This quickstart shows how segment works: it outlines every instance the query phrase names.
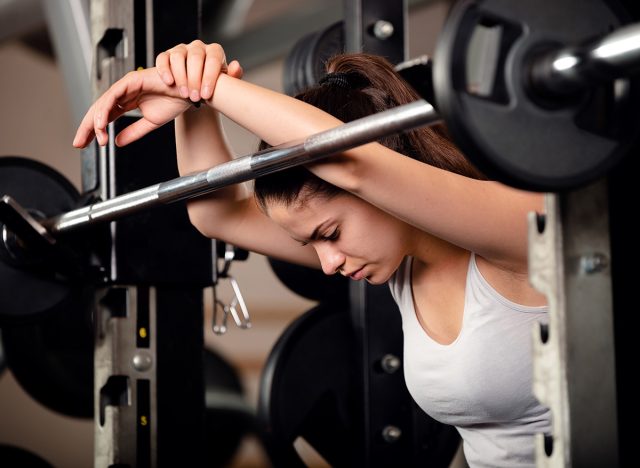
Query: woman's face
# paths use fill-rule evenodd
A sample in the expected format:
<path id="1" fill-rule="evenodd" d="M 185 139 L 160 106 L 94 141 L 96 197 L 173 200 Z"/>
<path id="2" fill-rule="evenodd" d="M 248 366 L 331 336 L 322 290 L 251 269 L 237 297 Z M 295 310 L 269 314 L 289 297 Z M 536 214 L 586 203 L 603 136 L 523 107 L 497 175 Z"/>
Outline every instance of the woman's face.
<path id="1" fill-rule="evenodd" d="M 319 257 L 324 273 L 330 275 L 338 272 L 355 280 L 364 279 L 373 284 L 381 284 L 387 281 L 399 266 L 402 260 L 407 253 L 409 244 L 409 230 L 407 225 L 396 218 L 351 194 L 344 193 L 330 198 L 309 196 L 302 204 L 294 203 L 290 206 L 271 203 L 268 208 L 269 216 L 299 242 L 313 246 Z"/>

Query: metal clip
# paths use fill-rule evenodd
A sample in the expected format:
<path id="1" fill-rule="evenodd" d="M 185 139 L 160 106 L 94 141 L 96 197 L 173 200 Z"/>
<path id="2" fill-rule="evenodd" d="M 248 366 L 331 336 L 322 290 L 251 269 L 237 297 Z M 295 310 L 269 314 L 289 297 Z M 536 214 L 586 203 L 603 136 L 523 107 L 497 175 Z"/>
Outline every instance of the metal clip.
<path id="1" fill-rule="evenodd" d="M 233 246 L 226 244 L 225 249 L 224 262 L 221 268 L 218 269 L 218 282 L 225 280 L 229 281 L 233 291 L 234 296 L 228 305 L 223 302 L 217 297 L 216 288 L 217 285 L 212 288 L 213 292 L 213 313 L 212 328 L 214 333 L 218 335 L 224 334 L 227 330 L 227 326 L 228 316 L 231 315 L 234 321 L 239 328 L 246 329 L 251 328 L 251 320 L 244 300 L 237 281 L 234 277 L 228 274 L 231 264 L 235 257 L 235 250 Z"/>
<path id="2" fill-rule="evenodd" d="M 224 303 L 217 298 L 216 287 L 212 287 L 213 299 L 213 306 L 212 329 L 215 335 L 223 335 L 227 330 L 227 323 L 228 315 L 227 308 Z"/>

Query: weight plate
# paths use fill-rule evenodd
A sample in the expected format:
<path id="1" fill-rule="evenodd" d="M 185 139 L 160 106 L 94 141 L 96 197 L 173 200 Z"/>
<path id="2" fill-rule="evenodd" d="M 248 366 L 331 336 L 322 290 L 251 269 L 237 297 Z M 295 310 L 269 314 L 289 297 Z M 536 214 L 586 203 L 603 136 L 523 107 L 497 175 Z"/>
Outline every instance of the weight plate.
<path id="1" fill-rule="evenodd" d="M 319 80 L 325 73 L 325 62 L 331 57 L 344 51 L 344 29 L 343 22 L 339 21 L 322 30 L 307 34 L 297 41 L 285 59 L 283 70 L 283 86 L 285 93 L 292 96 L 300 93 L 306 89 L 317 84 Z"/>
<path id="2" fill-rule="evenodd" d="M 342 308 L 320 305 L 301 316 L 289 326 L 278 340 L 267 359 L 261 381 L 258 406 L 258 416 L 268 431 L 269 451 L 275 466 L 301 467 L 305 466 L 292 444 L 301 435 L 332 466 L 346 466 L 353 461 L 356 430 L 353 411 L 357 408 L 354 381 L 356 375 L 354 341 L 348 312 Z"/>
<path id="3" fill-rule="evenodd" d="M 46 407 L 54 411 L 71 417 L 88 418 L 93 417 L 94 407 L 93 370 L 94 334 L 90 316 L 93 295 L 88 290 L 83 301 L 79 301 L 77 295 L 73 294 L 74 302 L 67 302 L 64 309 L 55 314 L 47 314 L 34 323 L 13 324 L 2 329 L 4 346 L 7 364 L 16 380 L 27 394 Z"/>
<path id="4" fill-rule="evenodd" d="M 302 266 L 286 262 L 272 258 L 268 258 L 269 264 L 279 280 L 291 290 L 302 297 L 317 301 L 327 301 L 329 300 L 347 302 L 349 295 L 349 279 L 340 275 L 335 275 L 327 276 L 320 270 Z"/>
<path id="5" fill-rule="evenodd" d="M 638 119 L 638 82 L 629 80 L 625 93 L 618 92 L 623 86 L 603 85 L 568 102 L 541 103 L 528 88 L 528 65 L 532 57 L 541 51 L 582 44 L 606 34 L 622 24 L 619 13 L 611 8 L 612 2 L 572 0 L 541 2 L 537 0 L 462 0 L 454 5 L 438 40 L 434 60 L 434 84 L 437 104 L 456 142 L 470 159 L 489 176 L 520 188 L 542 191 L 555 191 L 577 187 L 602 176 L 619 161 L 635 136 Z"/>
<path id="6" fill-rule="evenodd" d="M 364 452 L 374 453 L 372 447 L 363 448 L 363 404 L 360 378 L 363 371 L 357 361 L 356 340 L 348 308 L 334 303 L 323 303 L 304 314 L 291 324 L 278 340 L 267 359 L 261 379 L 258 407 L 258 416 L 266 431 L 267 448 L 275 466 L 299 467 L 306 466 L 293 446 L 297 438 L 302 437 L 332 466 L 361 466 Z M 406 398 L 405 416 L 412 421 L 412 427 L 403 427 L 403 438 L 394 448 L 403 454 L 401 461 L 396 457 L 394 466 L 408 466 L 409 460 L 418 461 L 421 466 L 448 467 L 459 444 L 459 436 L 455 428 L 438 423 L 430 418 L 411 401 L 407 391 Z M 382 460 L 377 460 L 376 466 L 387 466 Z M 372 437 L 371 445 L 379 443 Z"/>
<path id="7" fill-rule="evenodd" d="M 254 431 L 255 417 L 253 411 L 244 400 L 244 393 L 239 376 L 235 369 L 230 363 L 217 353 L 206 348 L 203 357 L 206 413 L 205 417 L 206 445 L 211 448 L 207 455 L 207 466 L 216 467 L 228 466 L 245 435 Z"/>
<path id="8" fill-rule="evenodd" d="M 2 339 L 2 332 L 0 329 L 0 377 L 1 377 L 6 367 L 6 362 L 3 344 Z"/>
<path id="9" fill-rule="evenodd" d="M 14 323 L 31 319 L 45 312 L 59 309 L 71 300 L 77 288 L 67 282 L 56 273 L 56 266 L 43 264 L 37 265 L 22 265 L 13 261 L 9 253 L 5 251 L 0 257 L 0 282 L 2 289 L 0 296 L 0 323 Z M 69 181 L 50 167 L 29 159 L 18 157 L 0 157 L 0 195 L 10 195 L 22 206 L 36 216 L 49 217 L 75 208 L 80 197 L 77 191 Z"/>
<path id="10" fill-rule="evenodd" d="M 0 466 L 7 468 L 53 468 L 53 466 L 37 455 L 22 448 L 10 445 L 0 444 Z"/>

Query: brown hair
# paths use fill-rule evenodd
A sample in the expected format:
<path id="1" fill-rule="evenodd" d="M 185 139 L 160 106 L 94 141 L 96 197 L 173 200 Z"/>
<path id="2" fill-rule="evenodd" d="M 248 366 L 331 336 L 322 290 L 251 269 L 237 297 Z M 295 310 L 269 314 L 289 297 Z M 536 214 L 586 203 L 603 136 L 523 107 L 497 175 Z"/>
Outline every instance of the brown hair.
<path id="1" fill-rule="evenodd" d="M 345 75 L 348 79 L 332 80 L 321 80 L 321 84 L 311 87 L 295 97 L 327 112 L 344 122 L 350 121 L 418 100 L 419 96 L 395 71 L 390 63 L 382 57 L 359 53 L 336 55 L 326 62 L 327 73 Z M 476 179 L 487 179 L 462 154 L 451 141 L 444 126 L 438 125 L 420 128 L 381 139 L 379 143 L 400 153 L 433 166 Z M 264 211 L 269 200 L 289 205 L 298 199 L 304 188 L 306 194 L 318 195 L 330 198 L 343 190 L 319 178 L 303 167 L 295 167 L 256 179 L 254 193 L 258 203 Z M 259 149 L 264 149 L 269 146 L 262 142 Z"/>

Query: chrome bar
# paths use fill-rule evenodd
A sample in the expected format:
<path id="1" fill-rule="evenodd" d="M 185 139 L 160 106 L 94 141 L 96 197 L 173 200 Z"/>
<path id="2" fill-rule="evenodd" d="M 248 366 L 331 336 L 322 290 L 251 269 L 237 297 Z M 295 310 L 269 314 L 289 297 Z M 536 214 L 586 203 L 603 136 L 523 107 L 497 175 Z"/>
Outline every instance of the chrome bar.
<path id="1" fill-rule="evenodd" d="M 208 170 L 181 177 L 78 209 L 46 220 L 42 223 L 52 235 L 74 230 L 86 225 L 115 220 L 148 208 L 181 200 L 195 198 L 233 184 L 243 182 L 290 167 L 306 164 L 395 133 L 438 123 L 441 119 L 432 106 L 423 99 L 414 102 L 356 120 L 308 137 L 301 143 L 291 143 L 252 154 L 219 165 Z"/>
<path id="2" fill-rule="evenodd" d="M 640 23 L 635 23 L 620 28 L 602 38 L 583 46 L 562 48 L 546 54 L 534 60 L 531 67 L 531 76 L 533 87 L 545 93 L 560 96 L 575 93 L 595 84 L 606 82 L 632 75 L 640 70 Z"/>

